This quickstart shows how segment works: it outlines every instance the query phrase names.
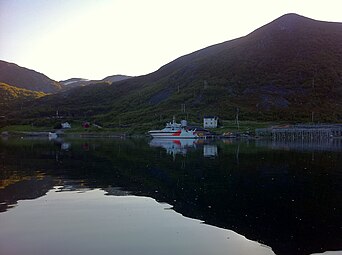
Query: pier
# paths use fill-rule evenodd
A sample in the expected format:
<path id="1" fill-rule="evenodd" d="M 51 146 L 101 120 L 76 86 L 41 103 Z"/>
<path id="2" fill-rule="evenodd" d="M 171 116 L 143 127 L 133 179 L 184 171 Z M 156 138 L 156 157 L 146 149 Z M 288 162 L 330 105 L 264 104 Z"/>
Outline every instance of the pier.
<path id="1" fill-rule="evenodd" d="M 261 129 L 256 129 L 256 136 L 265 136 L 272 137 L 273 140 L 290 140 L 294 141 L 303 140 L 326 140 L 335 137 L 342 137 L 342 124 L 334 124 L 328 125 L 330 124 L 306 125 L 301 124 L 297 125 L 278 127 L 280 126 Z"/>
<path id="2" fill-rule="evenodd" d="M 266 147 L 271 149 L 290 150 L 297 151 L 320 152 L 326 151 L 333 152 L 342 152 L 342 139 L 338 139 L 314 140 L 301 140 L 303 139 L 293 141 L 289 140 L 276 140 L 264 139 L 256 140 L 256 147 Z"/>

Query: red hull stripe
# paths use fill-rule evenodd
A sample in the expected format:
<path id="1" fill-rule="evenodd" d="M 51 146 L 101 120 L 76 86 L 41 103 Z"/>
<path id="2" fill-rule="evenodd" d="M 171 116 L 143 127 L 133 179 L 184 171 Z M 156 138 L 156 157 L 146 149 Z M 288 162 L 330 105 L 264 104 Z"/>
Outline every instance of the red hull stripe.
<path id="1" fill-rule="evenodd" d="M 178 131 L 171 135 L 174 136 L 180 136 L 181 132 L 181 130 Z"/>

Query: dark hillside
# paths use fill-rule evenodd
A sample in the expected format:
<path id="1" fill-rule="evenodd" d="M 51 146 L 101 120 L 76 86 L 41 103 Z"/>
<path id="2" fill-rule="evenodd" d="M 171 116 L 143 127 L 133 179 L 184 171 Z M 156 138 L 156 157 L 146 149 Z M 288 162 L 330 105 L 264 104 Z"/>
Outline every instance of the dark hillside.
<path id="1" fill-rule="evenodd" d="M 5 62 L 0 60 L 0 81 L 15 87 L 26 89 L 34 91 L 38 91 L 46 93 L 55 93 L 61 90 L 62 86 L 57 82 L 49 78 L 43 74 L 37 72 L 17 65 L 12 63 Z"/>
<path id="2" fill-rule="evenodd" d="M 336 119 L 341 96 L 342 74 L 342 24 L 316 21 L 294 14 L 287 14 L 242 38 L 212 46 L 180 58 L 162 68 L 155 74 L 164 77 L 169 73 L 168 86 L 188 87 L 191 83 L 198 92 L 193 101 L 205 104 L 216 102 L 216 106 L 221 102 L 222 107 L 229 106 L 225 99 L 229 99 L 232 104 L 252 112 L 260 117 L 273 113 L 277 115 L 285 113 L 287 119 L 302 115 L 309 115 L 310 110 Z"/>
<path id="3" fill-rule="evenodd" d="M 32 110 L 19 114 L 27 118 L 46 117 L 53 113 L 56 106 L 67 115 L 77 118 L 84 118 L 84 112 L 89 117 L 100 119 L 109 125 L 116 125 L 120 123 L 130 126 L 138 126 L 158 120 L 162 123 L 174 115 L 181 117 L 188 116 L 191 121 L 200 121 L 204 114 L 213 114 L 225 119 L 233 119 L 238 107 L 241 119 L 268 120 L 311 121 L 313 117 L 315 122 L 341 121 L 342 111 L 341 103 L 342 89 L 342 24 L 312 20 L 295 14 L 287 14 L 243 37 L 212 46 L 181 57 L 162 67 L 154 73 L 109 84 L 91 86 L 72 92 L 64 93 L 40 99 L 32 104 Z M 182 110 L 182 105 L 186 105 L 186 111 Z"/>

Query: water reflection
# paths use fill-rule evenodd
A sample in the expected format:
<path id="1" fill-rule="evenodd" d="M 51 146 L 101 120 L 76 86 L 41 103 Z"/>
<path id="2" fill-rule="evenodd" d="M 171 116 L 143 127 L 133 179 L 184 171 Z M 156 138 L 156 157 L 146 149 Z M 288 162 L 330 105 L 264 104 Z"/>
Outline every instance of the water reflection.
<path id="1" fill-rule="evenodd" d="M 216 157 L 218 154 L 218 149 L 216 144 L 205 144 L 203 148 L 203 156 L 206 157 L 213 158 L 211 157 Z"/>
<path id="2" fill-rule="evenodd" d="M 186 155 L 187 152 L 192 149 L 196 148 L 200 140 L 196 139 L 161 139 L 153 138 L 148 144 L 152 147 L 160 147 L 165 149 L 167 153 L 168 154 L 174 156 L 177 154 Z"/>
<path id="3" fill-rule="evenodd" d="M 71 147 L 71 143 L 66 142 L 62 142 L 61 145 L 61 150 L 63 150 L 68 151 Z"/>
<path id="4" fill-rule="evenodd" d="M 148 143 L 152 147 L 160 147 L 166 150 L 167 154 L 171 155 L 175 158 L 176 154 L 180 154 L 184 156 L 189 152 L 192 150 L 197 149 L 202 149 L 203 151 L 203 156 L 206 157 L 216 157 L 218 154 L 217 144 L 210 143 L 210 140 L 194 139 L 162 139 L 154 138 Z"/>
<path id="5" fill-rule="evenodd" d="M 299 151 L 331 151 L 342 152 L 342 139 L 333 139 L 311 140 L 307 140 L 301 139 L 293 140 L 287 140 L 283 139 L 285 140 L 258 140 L 256 141 L 256 145 L 261 147 L 265 146 L 274 149 L 296 150 Z"/>
<path id="6" fill-rule="evenodd" d="M 105 192 L 97 189 L 83 193 L 75 192 L 60 192 L 62 187 L 53 187 L 45 196 L 27 203 L 21 201 L 16 209 L 16 213 L 1 215 L 0 227 L 0 254 L 22 254 L 33 255 L 48 254 L 52 255 L 67 254 L 135 254 L 148 255 L 153 254 L 172 255 L 176 254 L 185 255 L 197 254 L 202 255 L 213 254 L 217 255 L 240 254 L 275 255 L 270 248 L 248 240 L 232 231 L 217 228 L 204 224 L 199 221 L 183 217 L 174 211 L 169 209 L 171 205 L 158 203 L 153 199 L 147 197 L 125 196 L 105 196 Z"/>
<path id="7" fill-rule="evenodd" d="M 50 141 L 43 140 L 9 139 L 0 143 L 0 211 L 11 210 L 21 200 L 41 198 L 56 186 L 60 186 L 58 192 L 88 192 L 89 190 L 100 189 L 107 191 L 107 195 L 121 196 L 134 195 L 150 197 L 169 204 L 176 211 L 186 216 L 201 220 L 208 224 L 231 230 L 271 247 L 277 255 L 321 253 L 328 250 L 341 250 L 342 180 L 340 154 L 340 150 L 315 150 L 311 145 L 305 150 L 294 150 L 290 147 L 271 147 L 266 143 L 257 142 L 217 141 L 187 141 L 183 144 L 156 141 L 134 140 L 78 140 Z M 70 144 L 66 150 L 61 147 L 64 143 Z M 164 155 L 170 152 L 174 157 Z"/>

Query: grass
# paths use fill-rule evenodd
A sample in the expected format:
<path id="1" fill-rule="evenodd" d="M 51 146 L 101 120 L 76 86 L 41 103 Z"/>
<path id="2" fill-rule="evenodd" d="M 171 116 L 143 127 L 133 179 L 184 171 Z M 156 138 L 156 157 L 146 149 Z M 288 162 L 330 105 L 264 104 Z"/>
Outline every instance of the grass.
<path id="1" fill-rule="evenodd" d="M 7 126 L 0 128 L 0 132 L 8 131 L 9 132 L 45 132 L 50 131 L 53 129 L 50 127 L 37 126 L 27 125 L 11 125 Z"/>
<path id="2" fill-rule="evenodd" d="M 280 124 L 279 122 L 276 123 L 274 122 L 251 121 L 239 121 L 239 127 L 237 124 L 235 120 L 221 120 L 221 126 L 217 128 L 213 129 L 211 129 L 214 133 L 220 134 L 228 132 L 234 132 L 232 133 L 239 132 L 243 132 L 241 133 L 247 132 L 254 133 L 256 128 L 265 128 L 273 125 Z"/>
<path id="3" fill-rule="evenodd" d="M 94 133 L 103 134 L 142 134 L 145 132 L 134 131 L 133 129 L 129 128 L 123 128 L 117 127 L 119 128 L 99 128 L 91 125 L 89 128 L 83 128 L 81 122 L 72 122 L 71 124 L 72 128 L 68 129 L 63 129 L 64 133 L 67 134 L 96 134 Z M 27 125 L 8 125 L 0 128 L 0 133 L 6 131 L 10 133 L 25 132 L 49 132 L 54 130 L 53 125 L 50 125 L 46 123 L 46 125 L 37 126 Z"/>
<path id="4" fill-rule="evenodd" d="M 129 135 L 136 134 L 145 134 L 147 130 L 152 128 L 146 126 L 142 124 L 140 128 L 138 127 L 133 128 L 131 127 L 127 127 L 99 128 L 92 126 L 88 128 L 83 128 L 80 122 L 71 122 L 72 129 L 64 129 L 65 134 L 76 134 L 87 133 L 91 134 L 95 133 L 102 134 L 122 134 L 124 133 Z M 280 123 L 270 122 L 248 121 L 239 121 L 239 129 L 235 121 L 231 120 L 221 120 L 221 125 L 219 128 L 211 129 L 210 130 L 218 134 L 222 134 L 226 132 L 247 132 L 254 133 L 256 128 L 262 128 L 274 125 Z M 0 132 L 6 131 L 11 132 L 35 132 L 50 131 L 54 129 L 50 126 L 38 126 L 40 127 L 29 125 L 12 125 L 0 128 Z M 154 128 L 159 128 L 157 127 L 151 127 Z"/>

